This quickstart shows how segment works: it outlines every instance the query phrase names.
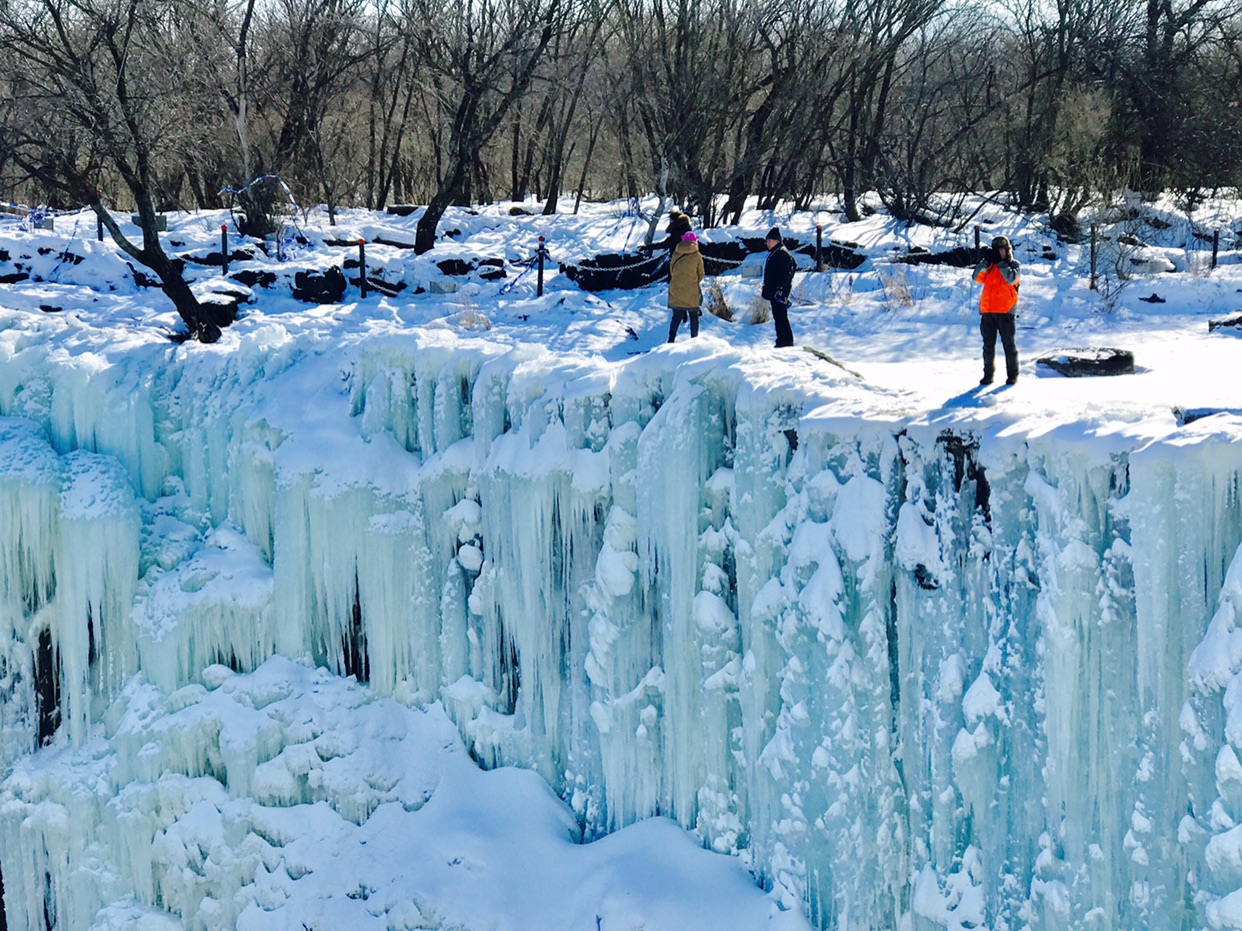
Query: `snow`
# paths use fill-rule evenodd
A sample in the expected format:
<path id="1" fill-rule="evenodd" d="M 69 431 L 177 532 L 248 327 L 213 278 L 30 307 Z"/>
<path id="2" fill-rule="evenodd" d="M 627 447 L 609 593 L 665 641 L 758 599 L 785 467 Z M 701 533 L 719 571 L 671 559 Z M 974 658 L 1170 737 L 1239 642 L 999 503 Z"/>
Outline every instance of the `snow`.
<path id="1" fill-rule="evenodd" d="M 974 232 L 900 226 L 880 212 L 849 224 L 826 202 L 807 212 L 748 211 L 739 230 L 704 230 L 704 242 L 759 235 L 774 223 L 809 244 L 816 225 L 865 254 L 857 271 L 800 272 L 790 319 L 800 348 L 772 350 L 772 328 L 704 316 L 701 336 L 668 345 L 664 287 L 583 293 L 553 264 L 541 297 L 525 264 L 541 235 L 557 263 L 635 247 L 646 223 L 619 204 L 588 205 L 580 215 L 510 216 L 508 203 L 449 212 L 438 248 L 420 257 L 405 248 L 417 219 L 346 210 L 334 229 L 314 210 L 276 258 L 230 265 L 276 275 L 273 287 L 249 286 L 240 318 L 214 346 L 168 341 L 180 324 L 161 294 L 143 289 L 86 214 L 64 214 L 48 232 L 0 218 L 0 249 L 32 277 L 0 286 L 0 868 L 8 928 L 592 928 L 1242 927 L 1242 700 L 1242 549 L 1242 420 L 1232 393 L 1238 334 L 1206 323 L 1242 308 L 1237 232 L 1213 271 L 1194 232 L 1237 215 L 1236 201 L 1217 201 L 1194 219 L 1161 202 L 1122 279 L 1089 290 L 1086 245 L 1062 243 L 1039 218 L 980 203 L 984 235 L 1009 235 L 1023 264 L 1019 384 L 981 389 L 975 289 L 965 268 L 892 263 L 898 251 L 972 246 Z M 319 307 L 289 296 L 294 271 L 339 264 L 362 235 L 371 274 L 407 289 Z M 1135 375 L 1065 379 L 1033 360 L 1076 347 L 1133 351 Z M 182 257 L 214 251 L 226 213 L 170 215 L 167 247 Z M 443 294 L 438 260 L 492 258 L 509 262 L 504 282 L 469 273 Z M 759 281 L 737 269 L 714 279 L 741 321 Z M 198 294 L 238 287 L 207 266 L 188 265 Z"/>

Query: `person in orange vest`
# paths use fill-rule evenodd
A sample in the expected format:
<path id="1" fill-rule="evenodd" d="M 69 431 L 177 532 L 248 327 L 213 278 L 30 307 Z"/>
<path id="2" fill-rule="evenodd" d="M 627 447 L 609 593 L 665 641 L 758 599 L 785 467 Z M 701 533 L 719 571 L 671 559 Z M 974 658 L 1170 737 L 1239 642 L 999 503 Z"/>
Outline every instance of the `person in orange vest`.
<path id="1" fill-rule="evenodd" d="M 997 335 L 1001 338 L 1006 364 L 1006 384 L 1013 385 L 1018 380 L 1019 364 L 1015 338 L 1016 310 L 1020 280 L 1020 264 L 1014 260 L 1010 241 L 1005 236 L 996 236 L 974 269 L 973 280 L 984 285 L 980 301 L 980 330 L 982 335 L 984 372 L 980 385 L 992 384 L 995 368 L 994 357 Z"/>

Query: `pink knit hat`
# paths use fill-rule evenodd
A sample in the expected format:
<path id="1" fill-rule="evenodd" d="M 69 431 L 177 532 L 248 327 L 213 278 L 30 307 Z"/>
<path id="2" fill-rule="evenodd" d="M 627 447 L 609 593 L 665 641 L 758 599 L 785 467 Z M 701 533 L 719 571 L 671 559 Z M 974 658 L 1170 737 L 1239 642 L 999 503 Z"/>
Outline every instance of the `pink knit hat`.
<path id="1" fill-rule="evenodd" d="M 697 236 L 691 231 L 687 231 L 681 237 L 682 241 L 697 242 Z"/>

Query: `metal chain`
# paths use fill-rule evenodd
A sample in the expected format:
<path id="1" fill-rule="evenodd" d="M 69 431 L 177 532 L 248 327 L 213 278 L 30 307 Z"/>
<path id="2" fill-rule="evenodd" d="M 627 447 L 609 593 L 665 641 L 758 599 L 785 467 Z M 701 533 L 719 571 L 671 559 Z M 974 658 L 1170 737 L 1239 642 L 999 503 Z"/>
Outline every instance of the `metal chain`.
<path id="1" fill-rule="evenodd" d="M 522 271 L 511 281 L 504 284 L 497 293 L 497 297 L 503 296 L 515 287 L 518 283 L 538 262 L 540 256 L 536 255 L 525 263 Z"/>
<path id="2" fill-rule="evenodd" d="M 601 272 L 612 273 L 652 264 L 654 262 L 662 262 L 667 261 L 667 256 L 658 256 L 652 255 L 631 264 L 602 266 L 598 265 L 584 265 L 566 261 L 559 262 L 561 267 L 590 272 Z"/>

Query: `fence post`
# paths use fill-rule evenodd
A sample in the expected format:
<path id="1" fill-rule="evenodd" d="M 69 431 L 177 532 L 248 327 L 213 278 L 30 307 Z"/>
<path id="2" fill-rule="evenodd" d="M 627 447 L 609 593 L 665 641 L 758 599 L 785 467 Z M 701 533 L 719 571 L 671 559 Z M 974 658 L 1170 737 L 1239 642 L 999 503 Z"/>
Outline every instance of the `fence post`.
<path id="1" fill-rule="evenodd" d="M 1216 269 L 1217 265 L 1219 244 L 1220 230 L 1218 228 L 1214 230 L 1213 237 L 1211 264 L 1211 269 Z"/>
<path id="2" fill-rule="evenodd" d="M 222 275 L 227 275 L 228 271 L 229 258 L 228 243 L 228 228 L 226 223 L 221 226 L 221 243 L 222 265 Z"/>
<path id="3" fill-rule="evenodd" d="M 1090 290 L 1094 291 L 1098 290 L 1096 277 L 1097 275 L 1097 225 L 1092 223 L 1090 227 Z"/>
<path id="4" fill-rule="evenodd" d="M 981 251 L 981 233 L 980 226 L 976 224 L 974 227 L 974 235 L 975 251 L 977 256 Z"/>
<path id="5" fill-rule="evenodd" d="M 817 224 L 816 229 L 816 249 L 815 254 L 816 272 L 824 272 L 824 265 L 822 259 L 822 224 Z"/>
<path id="6" fill-rule="evenodd" d="M 365 239 L 359 238 L 358 242 L 359 254 L 360 278 L 360 288 L 362 298 L 366 298 L 368 294 L 366 262 L 365 253 Z"/>
<path id="7" fill-rule="evenodd" d="M 538 240 L 537 261 L 538 261 L 537 280 L 537 296 L 543 296 L 544 271 L 545 249 L 545 238 L 541 235 Z"/>

